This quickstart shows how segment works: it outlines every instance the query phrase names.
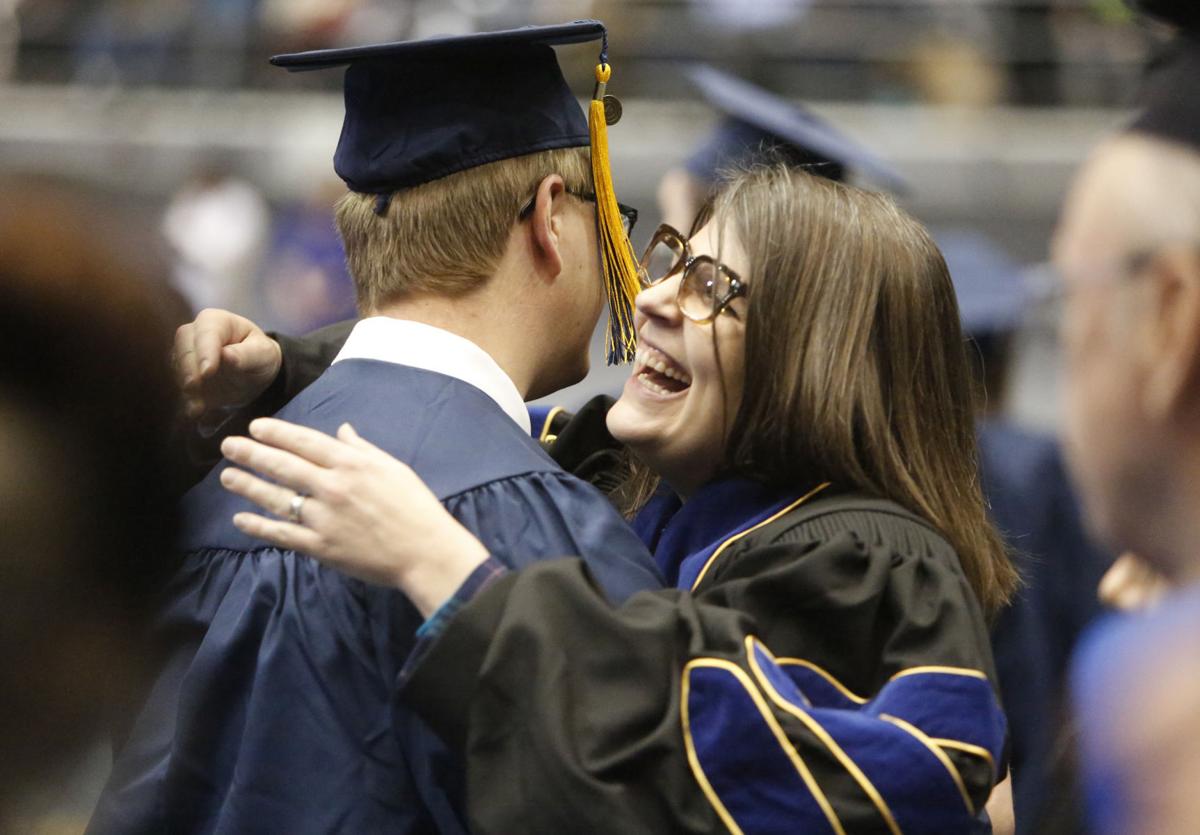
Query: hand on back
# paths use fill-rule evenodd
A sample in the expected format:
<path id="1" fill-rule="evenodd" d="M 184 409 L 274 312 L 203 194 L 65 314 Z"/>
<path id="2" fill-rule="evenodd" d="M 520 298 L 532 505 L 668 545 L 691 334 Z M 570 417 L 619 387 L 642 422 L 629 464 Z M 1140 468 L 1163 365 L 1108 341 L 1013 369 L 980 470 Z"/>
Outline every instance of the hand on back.
<path id="1" fill-rule="evenodd" d="M 205 308 L 192 323 L 181 326 L 176 333 L 172 357 L 177 381 L 183 395 L 186 416 L 197 423 L 202 431 L 217 427 L 231 410 L 245 406 L 267 390 L 278 374 L 282 364 L 282 354 L 279 345 L 250 320 L 229 311 Z"/>

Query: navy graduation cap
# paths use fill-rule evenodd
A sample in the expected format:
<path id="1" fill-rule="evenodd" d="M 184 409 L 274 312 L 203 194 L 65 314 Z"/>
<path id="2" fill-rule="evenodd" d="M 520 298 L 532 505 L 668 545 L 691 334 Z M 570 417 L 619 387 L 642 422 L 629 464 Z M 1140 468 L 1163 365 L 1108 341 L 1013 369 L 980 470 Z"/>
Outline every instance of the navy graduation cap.
<path id="1" fill-rule="evenodd" d="M 908 183 L 892 167 L 810 111 L 706 64 L 689 68 L 687 75 L 711 106 L 727 115 L 710 136 L 684 163 L 688 171 L 706 182 L 715 182 L 724 168 L 738 166 L 767 151 L 791 165 L 809 167 L 813 173 L 838 181 L 844 181 L 848 170 L 856 171 L 897 192 L 907 191 Z"/>
<path id="2" fill-rule="evenodd" d="M 378 195 L 377 212 L 387 214 L 390 194 L 487 163 L 552 149 L 590 146 L 602 262 L 610 308 L 608 362 L 629 361 L 636 347 L 631 304 L 640 287 L 633 248 L 623 229 L 609 170 L 605 91 L 612 71 L 607 59 L 607 32 L 601 21 L 583 20 L 569 23 L 275 56 L 270 63 L 295 72 L 344 67 L 345 117 L 334 160 L 335 171 L 354 192 Z M 586 118 L 563 75 L 551 46 L 598 41 L 602 41 L 593 94 Z M 610 108 L 608 119 L 615 122 L 616 107 Z"/>
<path id="3" fill-rule="evenodd" d="M 345 67 L 345 118 L 334 161 L 335 171 L 356 193 L 385 194 L 431 181 L 482 164 L 544 150 L 590 145 L 588 123 L 562 74 L 551 45 L 595 41 L 605 36 L 604 25 L 595 20 L 576 23 L 283 55 L 272 58 L 270 63 L 294 71 Z"/>
<path id="4" fill-rule="evenodd" d="M 1200 4 L 1193 0 L 1133 0 L 1133 7 L 1177 29 L 1176 36 L 1153 58 L 1140 99 L 1143 109 L 1129 128 L 1133 131 L 1150 134 L 1172 141 L 1179 142 L 1200 150 L 1200 93 L 1197 89 L 1197 81 L 1200 77 Z"/>
<path id="5" fill-rule="evenodd" d="M 1166 47 L 1151 69 L 1142 97 L 1144 108 L 1130 127 L 1137 132 L 1150 134 L 1167 140 L 1181 143 L 1200 151 L 1200 89 L 1196 86 L 1200 78 L 1200 30 L 1190 32 L 1185 29 Z"/>
<path id="6" fill-rule="evenodd" d="M 1023 269 L 983 233 L 967 229 L 935 230 L 935 238 L 943 254 L 955 288 L 962 326 L 968 336 L 977 337 L 1014 331 L 1021 325 L 1031 300 L 1031 294 Z"/>

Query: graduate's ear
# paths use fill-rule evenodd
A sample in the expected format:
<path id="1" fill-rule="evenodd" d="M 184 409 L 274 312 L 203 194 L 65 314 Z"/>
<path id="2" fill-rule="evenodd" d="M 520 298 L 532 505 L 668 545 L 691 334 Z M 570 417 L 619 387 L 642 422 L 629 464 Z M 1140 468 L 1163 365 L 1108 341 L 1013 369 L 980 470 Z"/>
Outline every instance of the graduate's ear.
<path id="1" fill-rule="evenodd" d="M 534 259 L 540 268 L 539 272 L 551 278 L 556 278 L 563 270 L 562 241 L 561 237 L 565 227 L 563 215 L 568 196 L 564 179 L 556 173 L 544 178 L 539 184 L 534 197 L 533 211 L 530 220 L 531 247 Z"/>
<path id="2" fill-rule="evenodd" d="M 1142 279 L 1151 282 L 1152 303 L 1145 308 L 1149 319 L 1143 330 L 1143 338 L 1150 349 L 1146 353 L 1146 381 L 1143 406 L 1151 417 L 1167 420 L 1172 418 L 1190 420 L 1200 416 L 1200 253 L 1193 246 L 1166 249 L 1155 255 Z"/>

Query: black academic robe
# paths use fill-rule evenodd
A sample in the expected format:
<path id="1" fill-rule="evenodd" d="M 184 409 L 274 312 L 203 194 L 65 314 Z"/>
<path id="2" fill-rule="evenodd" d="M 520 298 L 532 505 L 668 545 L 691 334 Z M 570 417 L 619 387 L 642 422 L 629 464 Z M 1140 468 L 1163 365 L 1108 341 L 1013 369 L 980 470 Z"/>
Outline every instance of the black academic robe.
<path id="1" fill-rule="evenodd" d="M 156 634 L 166 653 L 152 690 L 122 748 L 89 828 L 90 833 L 384 833 L 467 832 L 461 813 L 462 765 L 414 714 L 394 698 L 396 681 L 422 619 L 400 592 L 360 583 L 299 554 L 266 546 L 239 533 L 230 522 L 235 512 L 254 508 L 220 487 L 218 467 L 185 498 L 184 563 L 168 590 Z M 514 568 L 562 554 L 582 554 L 608 595 L 620 601 L 639 589 L 661 587 L 661 580 L 644 546 L 599 492 L 563 472 L 491 399 L 470 385 L 444 375 L 371 360 L 347 360 L 332 367 L 277 416 L 330 433 L 349 420 L 364 437 L 412 466 L 456 518 L 479 537 L 493 555 Z"/>
<path id="2" fill-rule="evenodd" d="M 545 562 L 494 581 L 460 610 L 411 672 L 401 695 L 467 760 L 470 820 L 474 833 L 644 833 L 733 831 L 763 833 L 963 833 L 989 830 L 980 810 L 1004 767 L 1005 718 L 996 697 L 986 624 L 952 547 L 933 527 L 891 502 L 851 495 L 809 498 L 735 479 L 710 484 L 680 508 L 663 496 L 638 521 L 663 571 L 679 588 L 637 594 L 621 607 L 611 605 L 582 561 Z"/>

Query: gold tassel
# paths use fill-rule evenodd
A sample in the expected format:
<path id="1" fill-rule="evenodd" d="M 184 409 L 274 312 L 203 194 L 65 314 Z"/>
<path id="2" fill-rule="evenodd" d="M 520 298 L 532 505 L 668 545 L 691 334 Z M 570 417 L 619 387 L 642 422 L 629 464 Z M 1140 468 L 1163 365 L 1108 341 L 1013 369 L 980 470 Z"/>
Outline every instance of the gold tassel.
<path id="1" fill-rule="evenodd" d="M 636 333 L 633 317 L 633 302 L 641 287 L 633 246 L 624 230 L 612 181 L 608 150 L 607 131 L 604 97 L 607 83 L 611 75 L 611 66 L 603 61 L 596 68 L 596 88 L 589 106 L 589 122 L 593 179 L 597 202 L 599 247 L 609 307 L 609 325 L 606 341 L 607 363 L 611 365 L 631 362 L 636 351 Z"/>

